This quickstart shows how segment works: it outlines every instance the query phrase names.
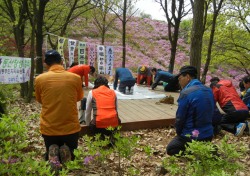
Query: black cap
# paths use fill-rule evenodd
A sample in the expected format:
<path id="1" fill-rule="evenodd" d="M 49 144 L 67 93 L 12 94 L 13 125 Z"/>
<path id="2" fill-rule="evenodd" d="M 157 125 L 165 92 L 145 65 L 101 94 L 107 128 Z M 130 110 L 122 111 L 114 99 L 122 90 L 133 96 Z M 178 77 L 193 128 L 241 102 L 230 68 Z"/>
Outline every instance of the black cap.
<path id="1" fill-rule="evenodd" d="M 182 68 L 181 66 L 181 70 L 180 68 L 179 74 L 176 75 L 177 79 L 181 74 L 184 74 L 185 73 L 190 75 L 191 76 L 196 78 L 197 76 L 197 69 L 193 66 L 183 66 Z"/>
<path id="2" fill-rule="evenodd" d="M 60 63 L 61 61 L 61 55 L 55 50 L 50 50 L 46 52 L 45 57 L 45 63 L 49 65 L 53 64 L 54 63 Z"/>

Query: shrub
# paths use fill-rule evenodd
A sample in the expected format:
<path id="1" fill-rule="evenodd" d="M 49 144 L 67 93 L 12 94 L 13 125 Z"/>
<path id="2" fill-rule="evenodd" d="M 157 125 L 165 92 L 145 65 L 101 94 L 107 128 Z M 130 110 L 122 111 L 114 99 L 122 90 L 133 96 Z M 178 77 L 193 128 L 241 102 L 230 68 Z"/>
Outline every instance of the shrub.
<path id="1" fill-rule="evenodd" d="M 246 151 L 244 147 L 239 148 L 234 144 L 228 144 L 228 136 L 225 136 L 218 145 L 214 145 L 213 143 L 209 142 L 203 142 L 194 140 L 188 144 L 185 152 L 180 152 L 177 156 L 172 156 L 163 160 L 163 165 L 166 170 L 172 175 L 184 175 L 201 176 L 199 175 L 207 176 L 211 175 L 214 176 L 218 176 L 235 175 L 236 172 L 244 168 L 243 164 L 238 162 L 241 156 L 243 156 Z"/>
<path id="2" fill-rule="evenodd" d="M 12 110 L 17 113 L 9 113 L 7 116 L 5 113 L 0 121 L 0 175 L 44 175 L 44 176 L 49 175 L 54 175 L 50 172 L 50 168 L 47 162 L 43 161 L 38 161 L 35 159 L 37 154 L 33 152 L 27 152 L 29 147 L 27 142 L 28 138 L 27 133 L 27 122 L 21 118 L 17 110 Z"/>

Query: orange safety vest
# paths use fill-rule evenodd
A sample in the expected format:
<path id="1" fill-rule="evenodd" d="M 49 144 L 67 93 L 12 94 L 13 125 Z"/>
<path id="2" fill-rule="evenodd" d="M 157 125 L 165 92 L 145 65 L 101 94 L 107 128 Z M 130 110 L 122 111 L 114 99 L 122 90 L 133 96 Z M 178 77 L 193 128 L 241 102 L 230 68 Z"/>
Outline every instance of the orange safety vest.
<path id="1" fill-rule="evenodd" d="M 118 121 L 118 114 L 116 104 L 116 100 L 117 102 L 115 91 L 108 88 L 109 87 L 103 86 L 101 86 L 96 89 L 92 90 L 92 94 L 93 112 L 93 121 L 95 124 L 97 128 L 106 128 L 111 126 L 112 127 L 117 127 L 119 122 Z"/>

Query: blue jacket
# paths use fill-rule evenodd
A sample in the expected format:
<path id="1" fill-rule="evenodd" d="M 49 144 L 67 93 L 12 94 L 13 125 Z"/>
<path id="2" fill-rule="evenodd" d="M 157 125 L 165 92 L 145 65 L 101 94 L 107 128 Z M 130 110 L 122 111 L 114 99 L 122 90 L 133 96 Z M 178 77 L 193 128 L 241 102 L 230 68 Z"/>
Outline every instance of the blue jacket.
<path id="1" fill-rule="evenodd" d="M 174 79 L 174 75 L 171 74 L 171 73 L 164 71 L 157 71 L 156 75 L 155 76 L 155 80 L 151 87 L 152 87 L 152 89 L 156 88 L 159 82 L 161 81 L 166 82 L 168 83 Z"/>
<path id="2" fill-rule="evenodd" d="M 201 82 L 196 79 L 192 79 L 189 83 L 180 93 L 180 95 L 177 101 L 178 103 L 178 108 L 176 114 L 176 124 L 175 124 L 177 135 L 184 136 L 188 134 L 192 136 L 192 131 L 197 130 L 199 131 L 199 136 L 195 139 L 202 139 L 213 136 L 213 130 L 212 121 L 213 115 L 215 108 L 215 103 L 214 99 L 213 94 L 210 88 L 204 86 Z"/>
<path id="3" fill-rule="evenodd" d="M 249 87 L 246 91 L 246 93 L 242 98 L 243 101 L 247 106 L 250 111 L 250 89 Z"/>
<path id="4" fill-rule="evenodd" d="M 114 90 L 116 90 L 118 82 L 119 79 L 121 81 L 119 82 L 130 81 L 135 81 L 135 79 L 132 74 L 128 68 L 117 68 L 115 74 L 115 78 L 113 88 L 114 86 Z"/>

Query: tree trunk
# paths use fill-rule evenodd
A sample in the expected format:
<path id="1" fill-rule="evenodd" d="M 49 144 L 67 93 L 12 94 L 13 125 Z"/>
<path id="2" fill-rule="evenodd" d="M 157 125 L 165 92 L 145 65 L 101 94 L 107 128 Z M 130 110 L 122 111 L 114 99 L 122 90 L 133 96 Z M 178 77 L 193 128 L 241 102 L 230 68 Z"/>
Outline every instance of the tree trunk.
<path id="1" fill-rule="evenodd" d="M 196 67 L 198 72 L 197 76 L 198 80 L 200 77 L 201 59 L 202 44 L 203 32 L 203 24 L 204 6 L 205 0 L 196 0 L 194 1 L 193 18 L 193 24 L 191 34 L 191 39 L 190 58 L 190 65 L 194 66 Z"/>
<path id="2" fill-rule="evenodd" d="M 36 10 L 36 0 L 33 0 L 33 4 L 34 14 L 32 20 L 32 25 L 31 23 L 32 28 L 31 35 L 31 46 L 30 51 L 31 65 L 31 69 L 29 85 L 28 95 L 26 101 L 26 102 L 30 103 L 33 95 L 34 85 L 34 65 L 35 49 L 35 31 L 36 21 L 36 17 L 35 15 L 37 11 Z"/>
<path id="3" fill-rule="evenodd" d="M 175 4 L 174 0 L 173 0 L 172 7 L 172 16 L 174 16 L 174 24 L 175 22 L 174 26 L 173 24 L 174 30 L 173 34 L 171 34 L 171 27 L 168 28 L 169 38 L 171 37 L 171 39 L 169 39 L 171 44 L 171 51 L 169 67 L 169 72 L 172 73 L 173 73 L 175 61 L 175 58 L 177 49 L 177 45 L 179 33 L 179 28 L 181 20 L 183 14 L 182 9 L 183 11 L 184 1 L 185 0 L 180 0 L 178 8 L 176 6 L 176 2 Z M 169 26 L 171 23 L 171 18 L 170 20 L 168 15 L 167 14 Z M 178 16 L 176 17 L 174 13 L 175 13 L 175 9 L 177 9 L 177 11 Z M 167 11 L 164 13 L 168 13 Z M 167 3 L 166 1 L 165 3 Z"/>
<path id="4" fill-rule="evenodd" d="M 207 53 L 206 64 L 205 62 L 204 70 L 202 74 L 202 75 L 201 81 L 204 85 L 206 81 L 206 77 L 208 70 L 208 68 L 210 64 L 211 58 L 212 46 L 214 38 L 215 31 L 216 21 L 217 15 L 214 14 L 213 18 L 212 27 L 211 29 L 209 43 Z"/>
<path id="5" fill-rule="evenodd" d="M 122 36 L 122 44 L 123 48 L 122 59 L 122 67 L 125 68 L 126 54 L 126 24 L 127 20 L 126 22 L 127 7 L 127 0 L 124 0 L 124 7 L 123 14 L 122 29 L 123 27 Z"/>
<path id="6" fill-rule="evenodd" d="M 208 70 L 208 68 L 210 64 L 211 60 L 212 47 L 214 39 L 215 30 L 216 26 L 216 21 L 219 14 L 219 12 L 221 8 L 222 4 L 224 0 L 220 0 L 219 5 L 218 3 L 218 7 L 216 10 L 216 1 L 214 0 L 214 11 L 212 25 L 210 35 L 209 43 L 207 53 L 207 57 L 206 62 L 204 68 L 204 70 L 202 74 L 202 76 L 201 81 L 204 85 L 206 81 L 206 77 Z"/>
<path id="7" fill-rule="evenodd" d="M 176 52 L 177 44 L 178 40 L 179 30 L 180 20 L 176 21 L 176 23 L 174 29 L 173 39 L 171 43 L 171 53 L 170 57 L 169 72 L 172 73 L 173 73 L 175 60 Z"/>
<path id="8" fill-rule="evenodd" d="M 43 44 L 43 26 L 44 20 L 43 22 L 44 17 L 44 13 L 46 5 L 49 1 L 50 0 L 39 0 L 39 7 L 38 12 L 36 17 L 37 21 L 37 25 L 36 42 L 36 74 L 41 74 L 43 71 L 43 62 L 42 58 L 43 54 L 42 48 Z"/>

